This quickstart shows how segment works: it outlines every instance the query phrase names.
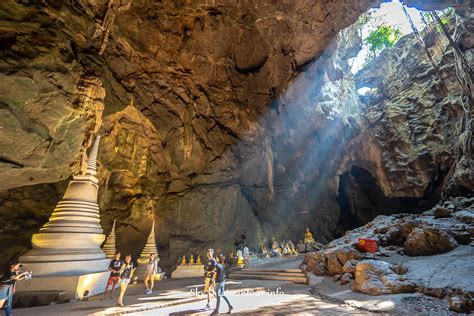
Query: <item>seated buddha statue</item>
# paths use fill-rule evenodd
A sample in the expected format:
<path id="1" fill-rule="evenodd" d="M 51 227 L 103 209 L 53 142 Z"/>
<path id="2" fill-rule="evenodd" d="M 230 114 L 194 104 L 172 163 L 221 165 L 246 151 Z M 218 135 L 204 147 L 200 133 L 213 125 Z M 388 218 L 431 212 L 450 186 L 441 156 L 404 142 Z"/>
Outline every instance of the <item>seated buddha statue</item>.
<path id="1" fill-rule="evenodd" d="M 181 260 L 180 265 L 186 265 L 187 264 L 186 259 L 187 258 L 183 255 Z"/>
<path id="2" fill-rule="evenodd" d="M 237 253 L 237 265 L 242 266 L 246 263 L 245 262 L 242 251 L 240 250 L 238 250 Z"/>
<path id="3" fill-rule="evenodd" d="M 287 254 L 288 255 L 293 255 L 291 248 L 291 247 L 288 241 L 285 243 L 285 247 Z"/>
<path id="4" fill-rule="evenodd" d="M 281 244 L 282 251 L 282 255 L 288 255 L 288 249 L 285 243 L 283 241 Z"/>
<path id="5" fill-rule="evenodd" d="M 308 227 L 307 226 L 304 240 L 304 244 L 305 243 L 315 242 L 315 240 L 312 233 L 310 231 Z"/>
<path id="6" fill-rule="evenodd" d="M 196 262 L 197 265 L 201 265 L 202 263 L 201 258 L 198 254 Z"/>
<path id="7" fill-rule="evenodd" d="M 189 264 L 192 265 L 194 265 L 195 261 L 194 263 L 194 257 L 195 256 L 191 255 L 189 260 Z"/>
<path id="8" fill-rule="evenodd" d="M 297 245 L 297 250 L 300 254 L 301 253 L 305 252 L 305 246 L 302 240 L 300 240 Z"/>
<path id="9" fill-rule="evenodd" d="M 307 226 L 304 240 L 305 250 L 308 251 L 312 251 L 316 242 L 316 241 L 313 236 L 308 227 Z"/>
<path id="10" fill-rule="evenodd" d="M 272 236 L 272 246 L 271 253 L 275 256 L 281 256 L 282 254 L 282 249 L 279 243 Z"/>

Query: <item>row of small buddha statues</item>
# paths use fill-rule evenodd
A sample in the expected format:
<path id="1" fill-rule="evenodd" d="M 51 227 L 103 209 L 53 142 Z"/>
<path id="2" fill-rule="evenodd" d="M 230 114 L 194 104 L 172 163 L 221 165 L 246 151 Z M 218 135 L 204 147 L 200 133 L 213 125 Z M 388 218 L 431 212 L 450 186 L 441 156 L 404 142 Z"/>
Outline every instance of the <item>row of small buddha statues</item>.
<path id="1" fill-rule="evenodd" d="M 261 252 L 263 256 L 267 258 L 279 256 L 284 256 L 297 255 L 298 253 L 292 241 L 291 240 L 278 242 L 275 238 L 272 238 L 271 243 L 271 248 L 269 249 L 266 244 L 261 245 Z"/>
<path id="2" fill-rule="evenodd" d="M 190 255 L 189 260 L 188 262 L 185 255 L 183 255 L 181 260 L 180 265 L 202 265 L 202 261 L 200 255 L 197 256 L 196 261 L 194 259 L 194 255 Z"/>
<path id="3" fill-rule="evenodd" d="M 261 253 L 264 257 L 271 258 L 269 257 L 284 256 L 295 255 L 306 252 L 315 251 L 320 249 L 322 245 L 316 242 L 314 237 L 309 228 L 306 228 L 304 239 L 299 241 L 296 248 L 291 240 L 283 241 L 279 242 L 274 238 L 272 238 L 271 243 L 271 250 L 264 244 L 261 245 Z"/>

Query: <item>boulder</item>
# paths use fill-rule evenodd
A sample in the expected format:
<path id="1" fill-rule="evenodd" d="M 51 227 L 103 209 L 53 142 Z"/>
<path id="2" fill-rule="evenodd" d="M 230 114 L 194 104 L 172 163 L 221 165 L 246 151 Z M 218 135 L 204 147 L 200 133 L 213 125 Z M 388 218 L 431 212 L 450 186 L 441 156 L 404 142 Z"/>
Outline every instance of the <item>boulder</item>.
<path id="1" fill-rule="evenodd" d="M 474 210 L 462 210 L 464 211 L 459 211 L 454 214 L 455 218 L 459 220 L 468 224 L 470 224 L 474 223 Z"/>
<path id="2" fill-rule="evenodd" d="M 451 236 L 445 231 L 432 227 L 415 228 L 407 238 L 404 244 L 405 249 L 405 253 L 410 256 L 425 256 L 448 252 L 454 249 L 458 245 L 455 239 Z"/>
<path id="3" fill-rule="evenodd" d="M 350 260 L 346 262 L 343 267 L 343 272 L 346 273 L 355 273 L 356 265 L 357 267 L 358 261 L 356 260 Z"/>
<path id="4" fill-rule="evenodd" d="M 453 296 L 448 299 L 449 309 L 458 313 L 469 313 L 473 311 L 474 311 L 474 302 L 473 298 L 468 295 L 456 295 L 458 296 Z"/>
<path id="5" fill-rule="evenodd" d="M 363 254 L 351 246 L 347 246 L 343 245 L 345 246 L 340 246 L 333 248 L 325 250 L 325 254 L 327 265 L 327 270 L 330 275 L 339 274 L 343 274 L 343 268 L 346 262 L 350 260 L 359 260 L 363 258 Z"/>
<path id="6" fill-rule="evenodd" d="M 387 230 L 387 231 L 385 235 L 386 237 L 386 241 L 387 245 L 399 245 L 402 243 L 401 238 L 401 231 L 399 227 L 393 226 Z"/>
<path id="7" fill-rule="evenodd" d="M 470 244 L 471 240 L 471 233 L 467 231 L 456 231 L 458 232 L 454 232 L 454 237 L 457 242 L 462 245 L 466 245 Z"/>
<path id="8" fill-rule="evenodd" d="M 313 252 L 305 254 L 304 263 L 307 265 L 306 270 L 315 274 L 316 275 L 321 276 L 328 275 L 328 272 L 326 264 L 326 259 L 322 251 L 317 251 L 319 252 Z"/>
<path id="9" fill-rule="evenodd" d="M 415 283 L 406 280 L 392 270 L 392 265 L 388 262 L 377 260 L 363 260 L 356 265 L 355 280 L 351 287 L 352 290 L 366 294 L 373 295 L 404 293 L 410 293 L 415 292 Z"/>
<path id="10" fill-rule="evenodd" d="M 415 221 L 411 220 L 408 220 L 401 223 L 400 228 L 400 233 L 402 238 L 406 239 L 410 234 L 418 225 Z"/>
<path id="11" fill-rule="evenodd" d="M 345 273 L 340 277 L 340 281 L 341 285 L 349 284 L 352 281 L 353 277 L 352 273 Z"/>
<path id="12" fill-rule="evenodd" d="M 440 206 L 433 208 L 433 214 L 435 218 L 442 218 L 449 217 L 453 211 L 452 209 L 449 209 L 445 207 Z"/>
<path id="13" fill-rule="evenodd" d="M 341 275 L 351 269 L 349 266 L 354 264 L 354 262 L 348 264 L 347 271 L 344 271 L 345 264 L 350 261 L 357 261 L 363 258 L 363 254 L 361 253 L 352 246 L 343 244 L 344 245 L 335 245 L 334 247 L 306 254 L 304 260 L 304 264 L 307 264 L 307 271 L 312 272 L 318 276 L 329 275 Z"/>

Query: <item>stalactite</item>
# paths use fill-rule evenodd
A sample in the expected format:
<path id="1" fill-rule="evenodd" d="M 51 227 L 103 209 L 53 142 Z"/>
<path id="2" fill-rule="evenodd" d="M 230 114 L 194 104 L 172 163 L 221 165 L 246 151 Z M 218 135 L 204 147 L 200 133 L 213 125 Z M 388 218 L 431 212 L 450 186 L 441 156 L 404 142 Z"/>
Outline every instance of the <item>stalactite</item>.
<path id="1" fill-rule="evenodd" d="M 190 109 L 186 109 L 184 116 L 183 123 L 184 127 L 183 134 L 183 146 L 184 158 L 186 159 L 190 158 L 192 152 L 193 140 L 193 131 L 192 122 L 194 115 L 194 108 L 190 106 Z"/>
<path id="2" fill-rule="evenodd" d="M 75 111 L 75 115 L 84 117 L 89 122 L 89 126 L 84 135 L 83 148 L 80 154 L 80 157 L 72 167 L 74 174 L 84 174 L 87 168 L 87 149 L 91 146 L 94 135 L 98 132 L 102 122 L 102 114 L 104 110 L 104 100 L 106 93 L 101 80 L 94 76 L 84 76 L 79 82 L 77 87 L 78 101 L 78 106 Z"/>
<path id="3" fill-rule="evenodd" d="M 274 159 L 273 152 L 269 138 L 264 140 L 264 145 L 265 155 L 267 163 L 267 168 L 268 186 L 270 194 L 271 195 L 273 196 L 274 192 Z"/>
<path id="4" fill-rule="evenodd" d="M 108 42 L 110 32 L 114 24 L 116 16 L 119 12 L 127 11 L 131 6 L 132 0 L 109 0 L 107 10 L 104 18 L 100 24 L 96 25 L 96 28 L 92 38 L 94 39 L 99 37 L 103 37 L 101 43 L 99 50 L 99 54 L 102 54 L 104 52 Z"/>

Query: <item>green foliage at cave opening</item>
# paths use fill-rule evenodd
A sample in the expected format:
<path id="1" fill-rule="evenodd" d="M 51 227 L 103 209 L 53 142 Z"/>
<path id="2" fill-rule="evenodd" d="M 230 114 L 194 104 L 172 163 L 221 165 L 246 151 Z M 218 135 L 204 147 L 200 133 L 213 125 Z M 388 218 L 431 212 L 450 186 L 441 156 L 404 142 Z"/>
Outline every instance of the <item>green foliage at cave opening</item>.
<path id="1" fill-rule="evenodd" d="M 372 58 L 378 55 L 383 49 L 388 48 L 392 48 L 400 38 L 402 35 L 401 30 L 395 26 L 389 25 L 380 25 L 373 31 L 369 35 L 364 41 L 367 46 L 369 51 Z"/>

